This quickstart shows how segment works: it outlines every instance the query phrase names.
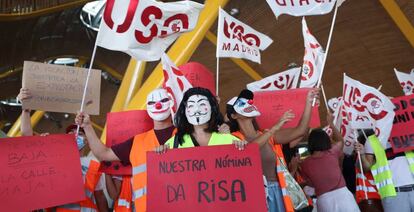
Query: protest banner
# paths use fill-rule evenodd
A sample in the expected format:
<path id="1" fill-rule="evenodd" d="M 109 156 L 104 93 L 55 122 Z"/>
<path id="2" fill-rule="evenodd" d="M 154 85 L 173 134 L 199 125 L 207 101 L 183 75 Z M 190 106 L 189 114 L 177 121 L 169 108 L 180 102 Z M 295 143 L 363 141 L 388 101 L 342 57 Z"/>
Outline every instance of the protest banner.
<path id="1" fill-rule="evenodd" d="M 114 145 L 122 143 L 132 138 L 136 135 L 147 131 L 153 128 L 153 121 L 148 115 L 146 110 L 135 110 L 131 111 L 127 111 L 107 113 L 107 117 L 106 146 L 110 147 Z M 101 163 L 100 170 L 105 173 L 113 175 L 132 175 L 132 167 L 129 165 L 124 165 L 118 161 L 105 161 Z"/>
<path id="2" fill-rule="evenodd" d="M 394 110 L 395 114 L 393 125 L 389 140 L 393 149 L 393 152 L 396 153 L 414 150 L 414 93 L 413 95 L 405 96 L 398 97 L 391 100 L 395 106 Z"/>
<path id="3" fill-rule="evenodd" d="M 22 86 L 29 89 L 32 96 L 32 98 L 22 101 L 23 107 L 38 110 L 56 112 L 76 113 L 79 109 L 81 105 L 83 91 L 87 75 L 87 69 L 82 68 L 58 65 L 54 65 L 35 62 L 26 61 L 24 62 Z M 99 115 L 100 97 L 101 71 L 93 69 L 91 71 L 89 83 L 86 95 L 84 112 L 93 115 Z"/>
<path id="4" fill-rule="evenodd" d="M 233 211 L 244 212 L 257 211 L 262 212 L 266 211 L 266 200 L 261 167 L 261 163 L 258 145 L 254 144 L 249 144 L 244 151 L 239 151 L 232 145 L 227 145 L 178 149 L 170 150 L 163 154 L 159 155 L 154 152 L 147 152 L 147 164 L 148 184 L 147 207 L 148 211 L 195 211 L 199 212 L 212 211 Z"/>
<path id="5" fill-rule="evenodd" d="M 300 89 L 295 89 L 275 91 L 255 92 L 254 95 L 254 104 L 262 115 L 256 118 L 260 128 L 265 129 L 271 128 L 287 110 L 291 109 L 293 114 L 295 114 L 295 118 L 285 124 L 282 128 L 288 128 L 297 126 L 300 120 L 306 104 L 307 94 L 310 89 L 308 88 L 302 88 Z M 312 107 L 312 115 L 310 123 L 310 127 L 314 128 L 320 126 L 320 123 L 318 107 Z"/>
<path id="6" fill-rule="evenodd" d="M 50 135 L 48 136 L 38 136 L 26 137 L 6 138 L 0 139 L 0 162 L 2 169 L 0 173 L 0 197 L 1 207 L 3 211 L 28 211 L 82 201 L 85 198 L 84 185 L 82 178 L 81 168 L 79 154 L 74 135 Z"/>
<path id="7" fill-rule="evenodd" d="M 188 80 L 193 87 L 201 87 L 206 88 L 210 90 L 212 94 L 216 94 L 215 86 L 215 82 L 214 77 L 211 71 L 206 67 L 200 63 L 194 62 L 189 62 L 178 67 L 184 74 L 184 75 Z"/>

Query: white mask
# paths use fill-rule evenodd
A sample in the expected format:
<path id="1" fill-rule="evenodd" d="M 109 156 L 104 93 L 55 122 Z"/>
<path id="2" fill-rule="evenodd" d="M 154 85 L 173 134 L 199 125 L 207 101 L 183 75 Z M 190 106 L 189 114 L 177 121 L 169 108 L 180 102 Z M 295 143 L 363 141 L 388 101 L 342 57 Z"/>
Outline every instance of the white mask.
<path id="1" fill-rule="evenodd" d="M 253 100 L 249 100 L 245 98 L 238 98 L 234 99 L 233 99 L 227 104 L 232 103 L 234 110 L 239 114 L 246 117 L 256 117 L 260 115 L 260 113 L 257 109 L 253 104 Z"/>
<path id="2" fill-rule="evenodd" d="M 147 102 L 147 112 L 148 114 L 153 120 L 158 121 L 162 121 L 166 119 L 171 115 L 171 111 L 170 109 L 171 105 L 171 101 L 166 90 L 164 89 L 156 89 L 152 91 L 152 92 L 148 94 L 146 104 Z"/>
<path id="3" fill-rule="evenodd" d="M 201 125 L 207 123 L 211 118 L 211 106 L 209 102 L 207 97 L 202 95 L 193 95 L 188 98 L 185 110 L 185 113 L 186 117 L 189 123 L 193 125 Z"/>

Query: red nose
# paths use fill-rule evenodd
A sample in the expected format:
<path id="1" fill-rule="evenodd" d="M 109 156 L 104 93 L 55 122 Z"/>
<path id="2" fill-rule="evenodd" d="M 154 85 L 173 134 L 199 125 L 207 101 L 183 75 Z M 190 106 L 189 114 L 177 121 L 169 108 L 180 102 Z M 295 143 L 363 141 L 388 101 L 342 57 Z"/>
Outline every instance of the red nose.
<path id="1" fill-rule="evenodd" d="M 254 102 L 251 98 L 249 101 L 248 99 L 248 104 L 252 105 Z"/>
<path id="2" fill-rule="evenodd" d="M 162 108 L 162 104 L 159 102 L 158 102 L 155 104 L 155 108 L 158 110 Z"/>

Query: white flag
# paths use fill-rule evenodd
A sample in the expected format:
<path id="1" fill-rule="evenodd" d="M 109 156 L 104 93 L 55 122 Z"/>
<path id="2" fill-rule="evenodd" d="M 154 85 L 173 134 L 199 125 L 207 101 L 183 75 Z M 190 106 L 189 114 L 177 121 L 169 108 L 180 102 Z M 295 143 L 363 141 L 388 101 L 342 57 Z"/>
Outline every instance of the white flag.
<path id="1" fill-rule="evenodd" d="M 244 58 L 259 63 L 261 62 L 260 52 L 266 49 L 273 41 L 272 39 L 265 35 L 255 30 L 249 26 L 227 14 L 225 11 L 220 8 L 219 11 L 219 15 L 217 35 L 217 48 L 216 57 L 227 57 Z"/>
<path id="2" fill-rule="evenodd" d="M 174 42 L 181 32 L 191 31 L 196 26 L 199 14 L 204 5 L 190 1 L 186 1 L 166 3 L 150 0 L 107 0 L 99 31 L 97 38 L 97 45 L 111 50 L 122 51 L 128 54 L 137 60 L 150 61 L 159 60 L 163 52 Z"/>
<path id="3" fill-rule="evenodd" d="M 398 71 L 395 67 L 394 69 L 395 73 L 398 80 L 402 88 L 405 95 L 410 95 L 414 93 L 414 76 L 411 72 L 411 74 L 409 74 L 402 72 Z"/>
<path id="4" fill-rule="evenodd" d="M 163 70 L 164 77 L 163 88 L 166 89 L 169 94 L 173 99 L 174 105 L 172 108 L 174 113 L 176 112 L 182 99 L 184 94 L 188 89 L 192 87 L 191 83 L 189 82 L 182 72 L 182 71 L 178 69 L 168 56 L 168 55 L 164 53 L 161 58 Z"/>
<path id="5" fill-rule="evenodd" d="M 288 14 L 294 16 L 320 15 L 326 14 L 330 12 L 333 8 L 335 4 L 336 0 L 280 0 L 266 0 L 276 17 L 280 16 L 282 14 Z M 345 0 L 338 0 L 337 6 L 339 7 Z"/>
<path id="6" fill-rule="evenodd" d="M 293 68 L 280 73 L 275 74 L 254 82 L 247 84 L 246 88 L 253 92 L 262 91 L 269 91 L 282 90 L 293 89 L 297 88 L 297 84 L 300 74 L 300 72 L 301 68 L 299 67 L 297 68 Z"/>
<path id="7" fill-rule="evenodd" d="M 304 17 L 302 20 L 302 31 L 303 33 L 305 50 L 303 66 L 302 69 L 300 86 L 301 88 L 306 87 L 315 87 L 321 73 L 323 58 L 326 56 L 322 47 L 316 39 L 311 33 L 308 28 Z"/>
<path id="8" fill-rule="evenodd" d="M 394 106 L 390 99 L 375 88 L 363 84 L 344 75 L 343 100 L 343 107 L 347 120 L 353 129 L 368 128 L 374 129 L 376 134 L 385 149 L 393 124 L 393 120 L 395 115 Z"/>

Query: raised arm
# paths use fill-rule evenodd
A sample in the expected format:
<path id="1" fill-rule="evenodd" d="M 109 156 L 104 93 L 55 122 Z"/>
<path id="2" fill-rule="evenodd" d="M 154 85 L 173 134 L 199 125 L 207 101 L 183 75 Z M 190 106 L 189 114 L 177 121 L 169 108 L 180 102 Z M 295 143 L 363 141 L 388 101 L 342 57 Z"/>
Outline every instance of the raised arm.
<path id="1" fill-rule="evenodd" d="M 343 138 L 341 134 L 337 128 L 336 127 L 333 121 L 334 121 L 334 118 L 331 112 L 328 111 L 327 114 L 326 120 L 330 127 L 333 131 L 333 133 L 332 138 L 334 142 L 335 140 L 336 145 L 340 145 L 340 149 L 343 149 L 344 143 Z"/>
<path id="2" fill-rule="evenodd" d="M 22 106 L 21 122 L 20 129 L 21 132 L 23 136 L 33 136 L 33 130 L 31 124 L 30 110 L 29 108 L 25 108 Z M 19 101 L 21 101 L 29 99 L 32 97 L 30 92 L 29 89 L 25 88 L 21 88 L 18 97 L 17 97 Z"/>
<path id="3" fill-rule="evenodd" d="M 299 125 L 294 128 L 283 129 L 277 130 L 277 131 L 274 135 L 274 137 L 277 143 L 281 144 L 285 144 L 293 141 L 302 137 L 307 133 L 309 128 L 308 128 L 311 117 L 312 107 L 312 102 L 314 98 L 319 99 L 319 89 L 313 89 L 308 92 L 306 102 L 305 109 L 300 120 Z"/>
<path id="4" fill-rule="evenodd" d="M 105 146 L 100 140 L 96 134 L 91 123 L 89 115 L 84 113 L 78 113 L 75 120 L 76 124 L 79 125 L 84 129 L 86 137 L 87 137 L 89 146 L 92 152 L 97 158 L 98 160 L 103 161 L 118 161 L 120 160 L 112 150 L 112 149 Z"/>

